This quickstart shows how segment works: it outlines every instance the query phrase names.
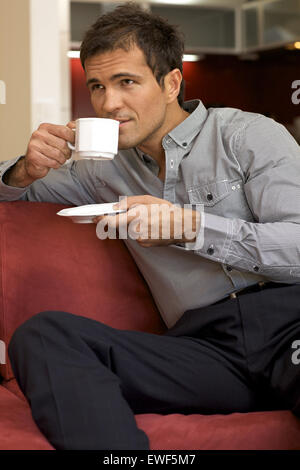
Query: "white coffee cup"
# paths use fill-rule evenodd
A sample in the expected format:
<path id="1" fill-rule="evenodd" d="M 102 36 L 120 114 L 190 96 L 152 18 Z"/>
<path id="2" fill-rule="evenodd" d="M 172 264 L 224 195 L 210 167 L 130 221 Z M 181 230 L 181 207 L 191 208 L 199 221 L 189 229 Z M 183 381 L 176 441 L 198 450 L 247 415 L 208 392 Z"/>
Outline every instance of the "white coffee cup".
<path id="1" fill-rule="evenodd" d="M 80 118 L 76 120 L 76 129 L 74 129 L 76 135 L 75 140 L 75 146 L 69 143 L 68 144 L 69 148 L 74 151 L 79 159 L 87 159 L 110 160 L 114 158 L 118 151 L 119 121 L 111 119 L 99 118 Z"/>

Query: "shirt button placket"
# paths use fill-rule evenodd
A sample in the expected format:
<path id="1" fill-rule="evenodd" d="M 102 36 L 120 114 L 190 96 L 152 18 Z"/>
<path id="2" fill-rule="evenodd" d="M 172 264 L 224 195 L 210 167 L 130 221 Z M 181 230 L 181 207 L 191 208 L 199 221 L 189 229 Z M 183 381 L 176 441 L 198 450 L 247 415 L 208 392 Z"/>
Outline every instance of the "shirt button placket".
<path id="1" fill-rule="evenodd" d="M 166 165 L 166 170 L 164 186 L 164 199 L 165 199 L 173 203 L 177 202 L 176 201 L 176 191 L 177 173 L 178 169 L 176 166 L 176 159 L 177 151 L 176 146 L 169 145 L 173 143 L 171 138 L 167 138 L 165 142 L 166 146 L 165 145 Z"/>

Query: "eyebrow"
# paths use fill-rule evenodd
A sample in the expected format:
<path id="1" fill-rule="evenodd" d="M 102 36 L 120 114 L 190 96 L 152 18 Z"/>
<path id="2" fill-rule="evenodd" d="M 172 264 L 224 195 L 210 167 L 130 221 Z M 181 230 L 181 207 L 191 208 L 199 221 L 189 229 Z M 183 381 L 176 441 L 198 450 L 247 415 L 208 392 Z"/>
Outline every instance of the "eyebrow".
<path id="1" fill-rule="evenodd" d="M 120 72 L 120 73 L 112 75 L 110 78 L 110 81 L 116 80 L 116 79 L 124 77 L 128 77 L 137 79 L 141 79 L 142 78 L 140 75 L 132 74 L 133 73 Z M 96 78 L 91 78 L 86 82 L 86 86 L 88 86 L 93 83 L 100 83 L 100 80 Z"/>

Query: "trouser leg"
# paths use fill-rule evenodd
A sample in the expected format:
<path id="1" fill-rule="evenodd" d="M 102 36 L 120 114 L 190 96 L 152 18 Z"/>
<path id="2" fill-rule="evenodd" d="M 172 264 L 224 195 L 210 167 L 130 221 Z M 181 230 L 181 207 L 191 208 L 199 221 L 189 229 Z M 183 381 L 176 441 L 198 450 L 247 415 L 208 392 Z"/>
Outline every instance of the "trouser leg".
<path id="1" fill-rule="evenodd" d="M 134 416 L 125 401 L 120 390 L 120 379 L 105 366 L 112 361 L 110 346 L 99 339 L 96 352 L 93 336 L 89 335 L 83 323 L 88 323 L 91 330 L 97 327 L 97 323 L 90 320 L 61 312 L 44 312 L 31 318 L 16 331 L 9 345 L 9 355 L 16 378 L 31 407 L 34 420 L 56 449 L 148 449 L 148 440 L 145 434 L 136 427 Z"/>
<path id="2" fill-rule="evenodd" d="M 221 354 L 216 346 L 198 338 L 162 336 L 139 332 L 117 330 L 90 319 L 61 312 L 44 312 L 33 317 L 16 330 L 9 346 L 9 355 L 15 375 L 22 390 L 31 405 L 33 417 L 42 431 L 56 448 L 65 449 L 146 449 L 149 445 L 146 435 L 136 427 L 134 413 L 227 413 L 248 411 L 255 408 L 256 396 L 243 373 L 242 359 L 239 354 L 234 365 L 233 348 L 226 348 Z"/>
<path id="3" fill-rule="evenodd" d="M 249 371 L 253 381 L 257 386 L 268 390 L 269 399 L 277 403 L 277 408 L 291 410 L 296 416 L 300 417 L 300 285 L 288 285 L 266 290 L 255 296 L 251 295 L 240 297 L 239 301 L 243 319 L 248 360 Z"/>

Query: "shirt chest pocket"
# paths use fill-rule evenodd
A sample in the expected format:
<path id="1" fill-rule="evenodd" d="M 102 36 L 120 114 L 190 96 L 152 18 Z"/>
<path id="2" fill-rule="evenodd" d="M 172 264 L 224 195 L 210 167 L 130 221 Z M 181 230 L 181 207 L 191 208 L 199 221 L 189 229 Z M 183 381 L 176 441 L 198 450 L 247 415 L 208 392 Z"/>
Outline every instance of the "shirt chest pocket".
<path id="1" fill-rule="evenodd" d="M 200 203 L 204 205 L 211 207 L 228 196 L 229 195 L 228 180 L 223 180 L 221 181 L 216 181 L 205 185 L 195 186 L 188 189 L 188 193 L 189 199 L 191 204 Z"/>
<path id="2" fill-rule="evenodd" d="M 228 217 L 244 216 L 248 215 L 249 211 L 244 192 L 242 180 L 231 181 L 227 180 L 219 180 L 203 185 L 195 186 L 188 188 L 188 195 L 190 204 L 202 204 L 205 208 L 205 212 Z"/>

